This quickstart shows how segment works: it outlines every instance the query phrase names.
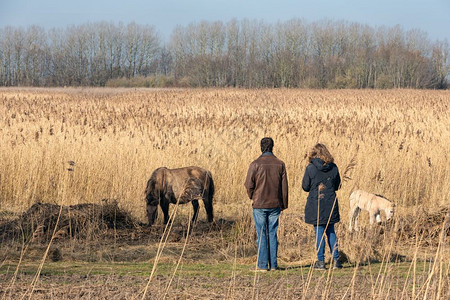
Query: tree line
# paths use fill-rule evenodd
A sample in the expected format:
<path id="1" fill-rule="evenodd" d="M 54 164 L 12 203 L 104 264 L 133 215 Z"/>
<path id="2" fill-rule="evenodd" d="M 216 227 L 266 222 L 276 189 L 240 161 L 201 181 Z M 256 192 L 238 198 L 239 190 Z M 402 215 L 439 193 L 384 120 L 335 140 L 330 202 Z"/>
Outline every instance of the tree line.
<path id="1" fill-rule="evenodd" d="M 0 86 L 112 86 L 116 85 L 143 86 L 230 87 L 259 88 L 267 87 L 306 88 L 413 88 L 444 89 L 448 87 L 450 71 L 450 49 L 447 41 L 431 41 L 425 32 L 418 30 L 405 31 L 400 26 L 375 28 L 367 25 L 342 21 L 324 21 L 308 23 L 299 19 L 273 24 L 256 20 L 232 20 L 226 23 L 205 21 L 175 28 L 167 42 L 163 42 L 154 26 L 147 25 L 100 22 L 47 30 L 36 25 L 25 28 L 6 27 L 0 29 Z"/>

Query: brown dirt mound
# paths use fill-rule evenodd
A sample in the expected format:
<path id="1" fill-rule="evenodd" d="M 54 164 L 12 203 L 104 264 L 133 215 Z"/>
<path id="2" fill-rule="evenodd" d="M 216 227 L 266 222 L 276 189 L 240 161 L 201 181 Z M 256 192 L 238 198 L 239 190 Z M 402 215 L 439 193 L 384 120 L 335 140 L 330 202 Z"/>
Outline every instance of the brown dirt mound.
<path id="1" fill-rule="evenodd" d="M 444 207 L 434 211 L 430 211 L 420 208 L 415 215 L 407 215 L 399 217 L 398 222 L 398 231 L 403 233 L 404 237 L 410 242 L 415 243 L 416 238 L 418 238 L 424 246 L 437 246 L 441 240 L 441 242 L 450 242 L 450 207 Z"/>
<path id="2" fill-rule="evenodd" d="M 127 212 L 119 208 L 117 201 L 108 202 L 106 200 L 104 204 L 94 204 L 90 203 L 67 206 L 45 203 L 35 203 L 24 213 L 18 219 L 7 221 L 0 225 L 0 240 L 5 241 L 17 239 L 26 241 L 33 239 L 42 242 L 48 242 L 55 231 L 55 238 L 60 238 L 69 237 L 83 239 L 91 239 L 111 228 L 122 229 L 131 229 L 142 225 Z M 59 213 L 61 215 L 57 222 Z"/>

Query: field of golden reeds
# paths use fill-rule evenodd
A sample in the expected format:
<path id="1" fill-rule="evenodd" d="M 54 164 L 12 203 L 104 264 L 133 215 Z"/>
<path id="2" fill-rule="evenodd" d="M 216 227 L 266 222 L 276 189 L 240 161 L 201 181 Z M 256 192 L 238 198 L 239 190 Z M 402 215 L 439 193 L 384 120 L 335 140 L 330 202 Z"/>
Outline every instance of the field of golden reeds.
<path id="1" fill-rule="evenodd" d="M 147 180 L 155 168 L 163 166 L 171 168 L 195 165 L 211 170 L 215 183 L 214 211 L 216 220 L 234 221 L 233 234 L 243 236 L 240 241 L 216 248 L 224 261 L 231 261 L 238 256 L 245 262 L 254 261 L 254 250 L 242 251 L 236 245 L 249 248 L 253 247 L 251 204 L 247 198 L 243 184 L 249 163 L 260 155 L 259 141 L 262 137 L 269 136 L 275 140 L 274 154 L 286 163 L 289 183 L 289 209 L 282 213 L 279 234 L 280 242 L 279 259 L 286 264 L 309 261 L 314 258 L 313 231 L 301 221 L 307 194 L 301 190 L 301 182 L 307 162 L 306 153 L 316 142 L 324 143 L 333 155 L 343 180 L 338 195 L 341 217 L 337 232 L 341 248 L 352 264 L 375 258 L 382 262 L 390 262 L 392 255 L 416 263 L 419 258 L 440 262 L 423 273 L 422 283 L 434 287 L 432 295 L 440 299 L 449 283 L 445 277 L 449 270 L 448 241 L 448 228 L 441 216 L 448 214 L 450 203 L 450 91 L 392 90 L 296 90 L 270 89 L 255 90 L 213 89 L 166 90 L 158 89 L 91 89 L 87 88 L 49 89 L 2 88 L 0 93 L 0 211 L 5 216 L 17 215 L 39 202 L 63 205 L 117 201 L 119 206 L 141 222 L 146 222 L 144 192 Z M 395 202 L 397 211 L 393 220 L 375 233 L 362 233 L 357 237 L 347 232 L 348 220 L 348 196 L 356 188 L 382 195 Z M 380 272 L 370 294 L 373 298 L 391 287 L 381 280 L 390 276 L 388 268 Z M 427 295 L 406 283 L 397 295 Z M 192 206 L 179 207 L 178 219 L 187 220 Z M 360 220 L 363 229 L 367 229 L 367 214 L 362 213 Z M 199 220 L 206 220 L 206 215 L 201 202 Z M 409 269 L 407 278 L 413 278 L 413 271 Z M 354 286 L 355 275 L 349 274 Z"/>

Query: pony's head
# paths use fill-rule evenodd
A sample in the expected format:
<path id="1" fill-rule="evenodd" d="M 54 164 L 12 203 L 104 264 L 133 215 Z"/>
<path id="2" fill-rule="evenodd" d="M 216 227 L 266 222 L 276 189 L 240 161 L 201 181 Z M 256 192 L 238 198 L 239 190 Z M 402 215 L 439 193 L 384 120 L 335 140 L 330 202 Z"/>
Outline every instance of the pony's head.
<path id="1" fill-rule="evenodd" d="M 394 215 L 395 209 L 395 204 L 391 202 L 390 203 L 384 210 L 386 215 L 386 219 L 388 220 Z"/>
<path id="2" fill-rule="evenodd" d="M 151 189 L 151 183 L 149 182 L 147 186 L 146 193 L 146 210 L 148 221 L 148 226 L 152 226 L 156 219 L 158 210 L 159 199 L 155 197 L 154 190 Z"/>
<path id="3" fill-rule="evenodd" d="M 146 205 L 146 209 L 148 221 L 148 226 L 152 226 L 157 217 L 158 211 L 158 205 L 160 202 L 160 197 L 161 199 L 160 192 L 161 192 L 158 188 L 159 185 L 157 181 L 158 179 L 157 172 L 158 174 L 159 168 L 153 172 L 153 173 L 147 183 L 147 186 L 145 191 Z"/>

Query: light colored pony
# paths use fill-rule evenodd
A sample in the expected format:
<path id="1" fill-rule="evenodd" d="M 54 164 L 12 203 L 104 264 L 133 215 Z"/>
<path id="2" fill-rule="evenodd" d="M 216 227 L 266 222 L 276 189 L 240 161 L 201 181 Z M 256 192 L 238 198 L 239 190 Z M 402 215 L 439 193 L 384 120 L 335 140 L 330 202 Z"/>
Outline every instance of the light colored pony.
<path id="1" fill-rule="evenodd" d="M 395 207 L 394 203 L 379 195 L 372 194 L 361 190 L 355 190 L 350 196 L 350 208 L 349 217 L 350 221 L 349 225 L 349 229 L 351 232 L 353 228 L 358 231 L 357 223 L 360 212 L 364 210 L 369 212 L 370 222 L 372 226 L 375 220 L 380 224 L 381 220 L 380 212 L 384 210 L 387 221 L 393 216 Z"/>

